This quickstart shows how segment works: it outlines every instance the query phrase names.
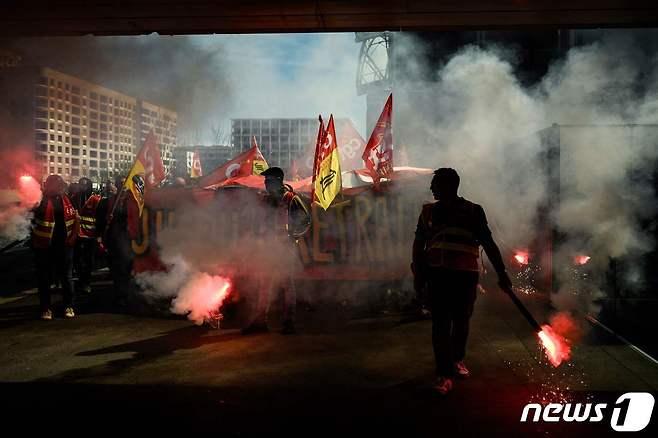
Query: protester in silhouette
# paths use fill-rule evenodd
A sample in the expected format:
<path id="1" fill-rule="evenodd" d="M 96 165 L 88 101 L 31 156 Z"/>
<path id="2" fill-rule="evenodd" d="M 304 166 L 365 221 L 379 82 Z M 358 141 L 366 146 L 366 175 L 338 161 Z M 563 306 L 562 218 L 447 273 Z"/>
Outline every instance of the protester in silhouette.
<path id="1" fill-rule="evenodd" d="M 264 279 L 260 287 L 256 312 L 256 317 L 249 326 L 242 330 L 242 334 L 248 334 L 269 331 L 267 322 L 272 293 L 283 289 L 284 293 L 283 326 L 282 334 L 293 334 L 296 330 L 295 322 L 297 297 L 294 276 L 294 272 L 297 260 L 296 246 L 299 238 L 308 231 L 310 224 L 310 215 L 305 204 L 289 185 L 284 184 L 284 171 L 277 167 L 272 167 L 261 173 L 265 178 L 265 185 L 266 191 L 263 199 L 266 205 L 266 216 L 263 220 L 265 224 L 266 232 L 265 237 L 273 241 L 273 247 L 286 249 L 280 256 L 284 258 L 285 272 L 272 272 L 270 276 Z"/>
<path id="2" fill-rule="evenodd" d="M 436 390 L 444 395 L 453 388 L 452 376 L 466 378 L 471 374 L 463 362 L 469 330 L 469 321 L 473 311 L 479 274 L 478 259 L 480 246 L 482 246 L 498 275 L 500 286 L 510 287 L 511 283 L 498 247 L 492 237 L 483 207 L 457 195 L 460 179 L 458 174 L 453 168 L 442 168 L 435 171 L 430 188 L 437 202 L 424 205 L 419 218 L 413 246 L 412 270 L 414 275 L 414 287 L 419 294 L 426 288 L 432 316 L 432 340 L 436 366 Z"/>
<path id="3" fill-rule="evenodd" d="M 133 296 L 134 289 L 132 279 L 132 268 L 134 255 L 131 246 L 131 242 L 137 231 L 139 216 L 137 202 L 129 189 L 125 188 L 123 178 L 117 177 L 114 182 L 118 192 L 109 198 L 107 204 L 107 215 L 105 231 L 103 238 L 103 242 L 108 252 L 108 262 L 114 286 L 116 303 L 121 307 L 126 307 Z"/>
<path id="4" fill-rule="evenodd" d="M 55 277 L 61 285 L 65 318 L 73 318 L 75 314 L 73 309 L 74 301 L 74 289 L 72 279 L 73 249 L 77 235 L 79 223 L 78 215 L 69 198 L 65 193 L 65 183 L 59 175 L 51 175 L 46 179 L 42 200 L 34 211 L 31 232 L 31 243 L 34 251 L 41 315 L 42 320 L 52 320 L 53 314 L 51 299 L 51 274 L 55 272 Z"/>

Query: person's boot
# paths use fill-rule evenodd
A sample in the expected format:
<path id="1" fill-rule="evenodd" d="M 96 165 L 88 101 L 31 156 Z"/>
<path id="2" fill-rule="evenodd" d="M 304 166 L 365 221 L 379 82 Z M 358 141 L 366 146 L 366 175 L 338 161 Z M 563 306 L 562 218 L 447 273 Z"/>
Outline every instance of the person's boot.
<path id="1" fill-rule="evenodd" d="M 49 309 L 45 309 L 41 314 L 41 319 L 49 321 L 53 319 L 53 314 L 51 310 Z"/>
<path id="2" fill-rule="evenodd" d="M 459 361 L 454 364 L 454 372 L 456 376 L 462 379 L 466 379 L 470 376 L 470 372 L 465 365 L 463 361 Z"/>
<path id="3" fill-rule="evenodd" d="M 296 330 L 294 320 L 290 319 L 287 319 L 283 321 L 283 327 L 281 333 L 285 335 L 295 334 Z"/>
<path id="4" fill-rule="evenodd" d="M 453 383 L 450 378 L 441 376 L 437 378 L 432 388 L 437 392 L 442 395 L 446 395 L 451 389 L 452 391 Z"/>
<path id="5" fill-rule="evenodd" d="M 72 307 L 66 307 L 64 313 L 65 318 L 70 319 L 74 318 L 76 316 Z"/>

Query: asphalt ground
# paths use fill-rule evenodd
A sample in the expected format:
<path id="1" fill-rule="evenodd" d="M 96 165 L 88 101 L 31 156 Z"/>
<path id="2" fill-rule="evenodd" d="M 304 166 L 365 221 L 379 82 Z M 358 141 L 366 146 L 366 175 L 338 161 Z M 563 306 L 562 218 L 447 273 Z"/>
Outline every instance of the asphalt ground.
<path id="1" fill-rule="evenodd" d="M 221 330 L 195 325 L 183 318 L 155 316 L 147 309 L 136 309 L 133 315 L 113 306 L 110 283 L 104 271 L 95 273 L 92 294 L 80 297 L 75 320 L 63 320 L 60 308 L 52 322 L 38 321 L 36 293 L 29 290 L 3 297 L 0 302 L 0 417 L 3 430 L 84 435 L 103 433 L 209 433 L 224 436 L 247 436 L 267 434 L 302 436 L 600 436 L 615 435 L 610 426 L 611 407 L 619 396 L 630 391 L 658 393 L 658 366 L 610 334 L 591 325 L 568 363 L 556 369 L 546 362 L 527 323 L 503 294 L 494 290 L 479 294 L 472 323 L 467 360 L 473 377 L 457 382 L 452 393 L 442 397 L 431 389 L 433 362 L 430 340 L 431 323 L 412 312 L 384 312 L 374 307 L 319 299 L 315 311 L 299 310 L 299 332 L 291 337 L 280 334 L 275 305 L 270 333 L 247 336 L 239 335 L 240 317 L 228 318 Z M 577 423 L 519 422 L 524 405 L 531 402 L 608 403 L 604 421 Z M 522 297 L 539 320 L 550 312 L 543 296 Z M 655 418 L 640 435 L 656 436 Z"/>

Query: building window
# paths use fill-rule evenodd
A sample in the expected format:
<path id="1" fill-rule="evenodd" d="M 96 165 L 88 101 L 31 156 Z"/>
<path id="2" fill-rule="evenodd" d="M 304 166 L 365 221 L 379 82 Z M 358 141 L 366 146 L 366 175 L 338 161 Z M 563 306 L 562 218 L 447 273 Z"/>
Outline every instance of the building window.
<path id="1" fill-rule="evenodd" d="M 76 137 L 73 137 L 71 140 L 71 144 L 77 146 L 79 146 L 80 142 L 80 139 Z"/>
<path id="2" fill-rule="evenodd" d="M 98 161 L 96 160 L 92 160 L 88 161 L 90 162 L 90 167 L 98 167 Z"/>
<path id="3" fill-rule="evenodd" d="M 71 175 L 74 176 L 79 176 L 79 170 L 75 168 L 74 168 L 72 169 L 71 170 Z"/>

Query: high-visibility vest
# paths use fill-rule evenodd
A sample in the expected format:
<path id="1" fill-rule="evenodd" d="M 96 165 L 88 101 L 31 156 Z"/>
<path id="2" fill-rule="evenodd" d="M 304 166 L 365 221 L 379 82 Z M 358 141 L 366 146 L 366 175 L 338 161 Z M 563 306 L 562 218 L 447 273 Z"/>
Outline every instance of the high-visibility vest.
<path id="1" fill-rule="evenodd" d="M 285 191 L 280 202 L 276 206 L 276 211 L 272 218 L 266 219 L 265 223 L 269 223 L 273 228 L 274 235 L 276 239 L 280 239 L 294 237 L 298 230 L 290 230 L 290 211 L 293 203 L 299 203 L 302 209 L 308 213 L 307 207 L 298 195 L 294 192 L 290 186 L 286 184 L 285 187 Z"/>
<path id="2" fill-rule="evenodd" d="M 426 260 L 427 265 L 431 267 L 441 267 L 451 269 L 470 271 L 478 271 L 479 244 L 474 231 L 476 226 L 476 204 L 459 197 L 444 213 L 442 218 L 434 218 L 432 214 L 435 204 L 427 204 L 423 206 L 421 218 L 427 237 L 425 248 Z"/>
<path id="3" fill-rule="evenodd" d="M 53 202 L 53 198 L 47 198 L 45 209 L 37 209 L 33 221 L 31 233 L 32 247 L 44 249 L 49 248 L 55 228 L 55 211 Z M 77 233 L 77 218 L 76 211 L 69 199 L 66 195 L 62 195 L 61 199 L 63 203 L 63 207 L 66 232 L 65 244 L 68 246 L 73 246 Z"/>
<path id="4" fill-rule="evenodd" d="M 96 210 L 101 199 L 100 195 L 92 194 L 87 200 L 83 206 L 79 209 L 80 223 L 78 234 L 79 237 L 84 238 L 97 238 L 96 225 Z"/>

